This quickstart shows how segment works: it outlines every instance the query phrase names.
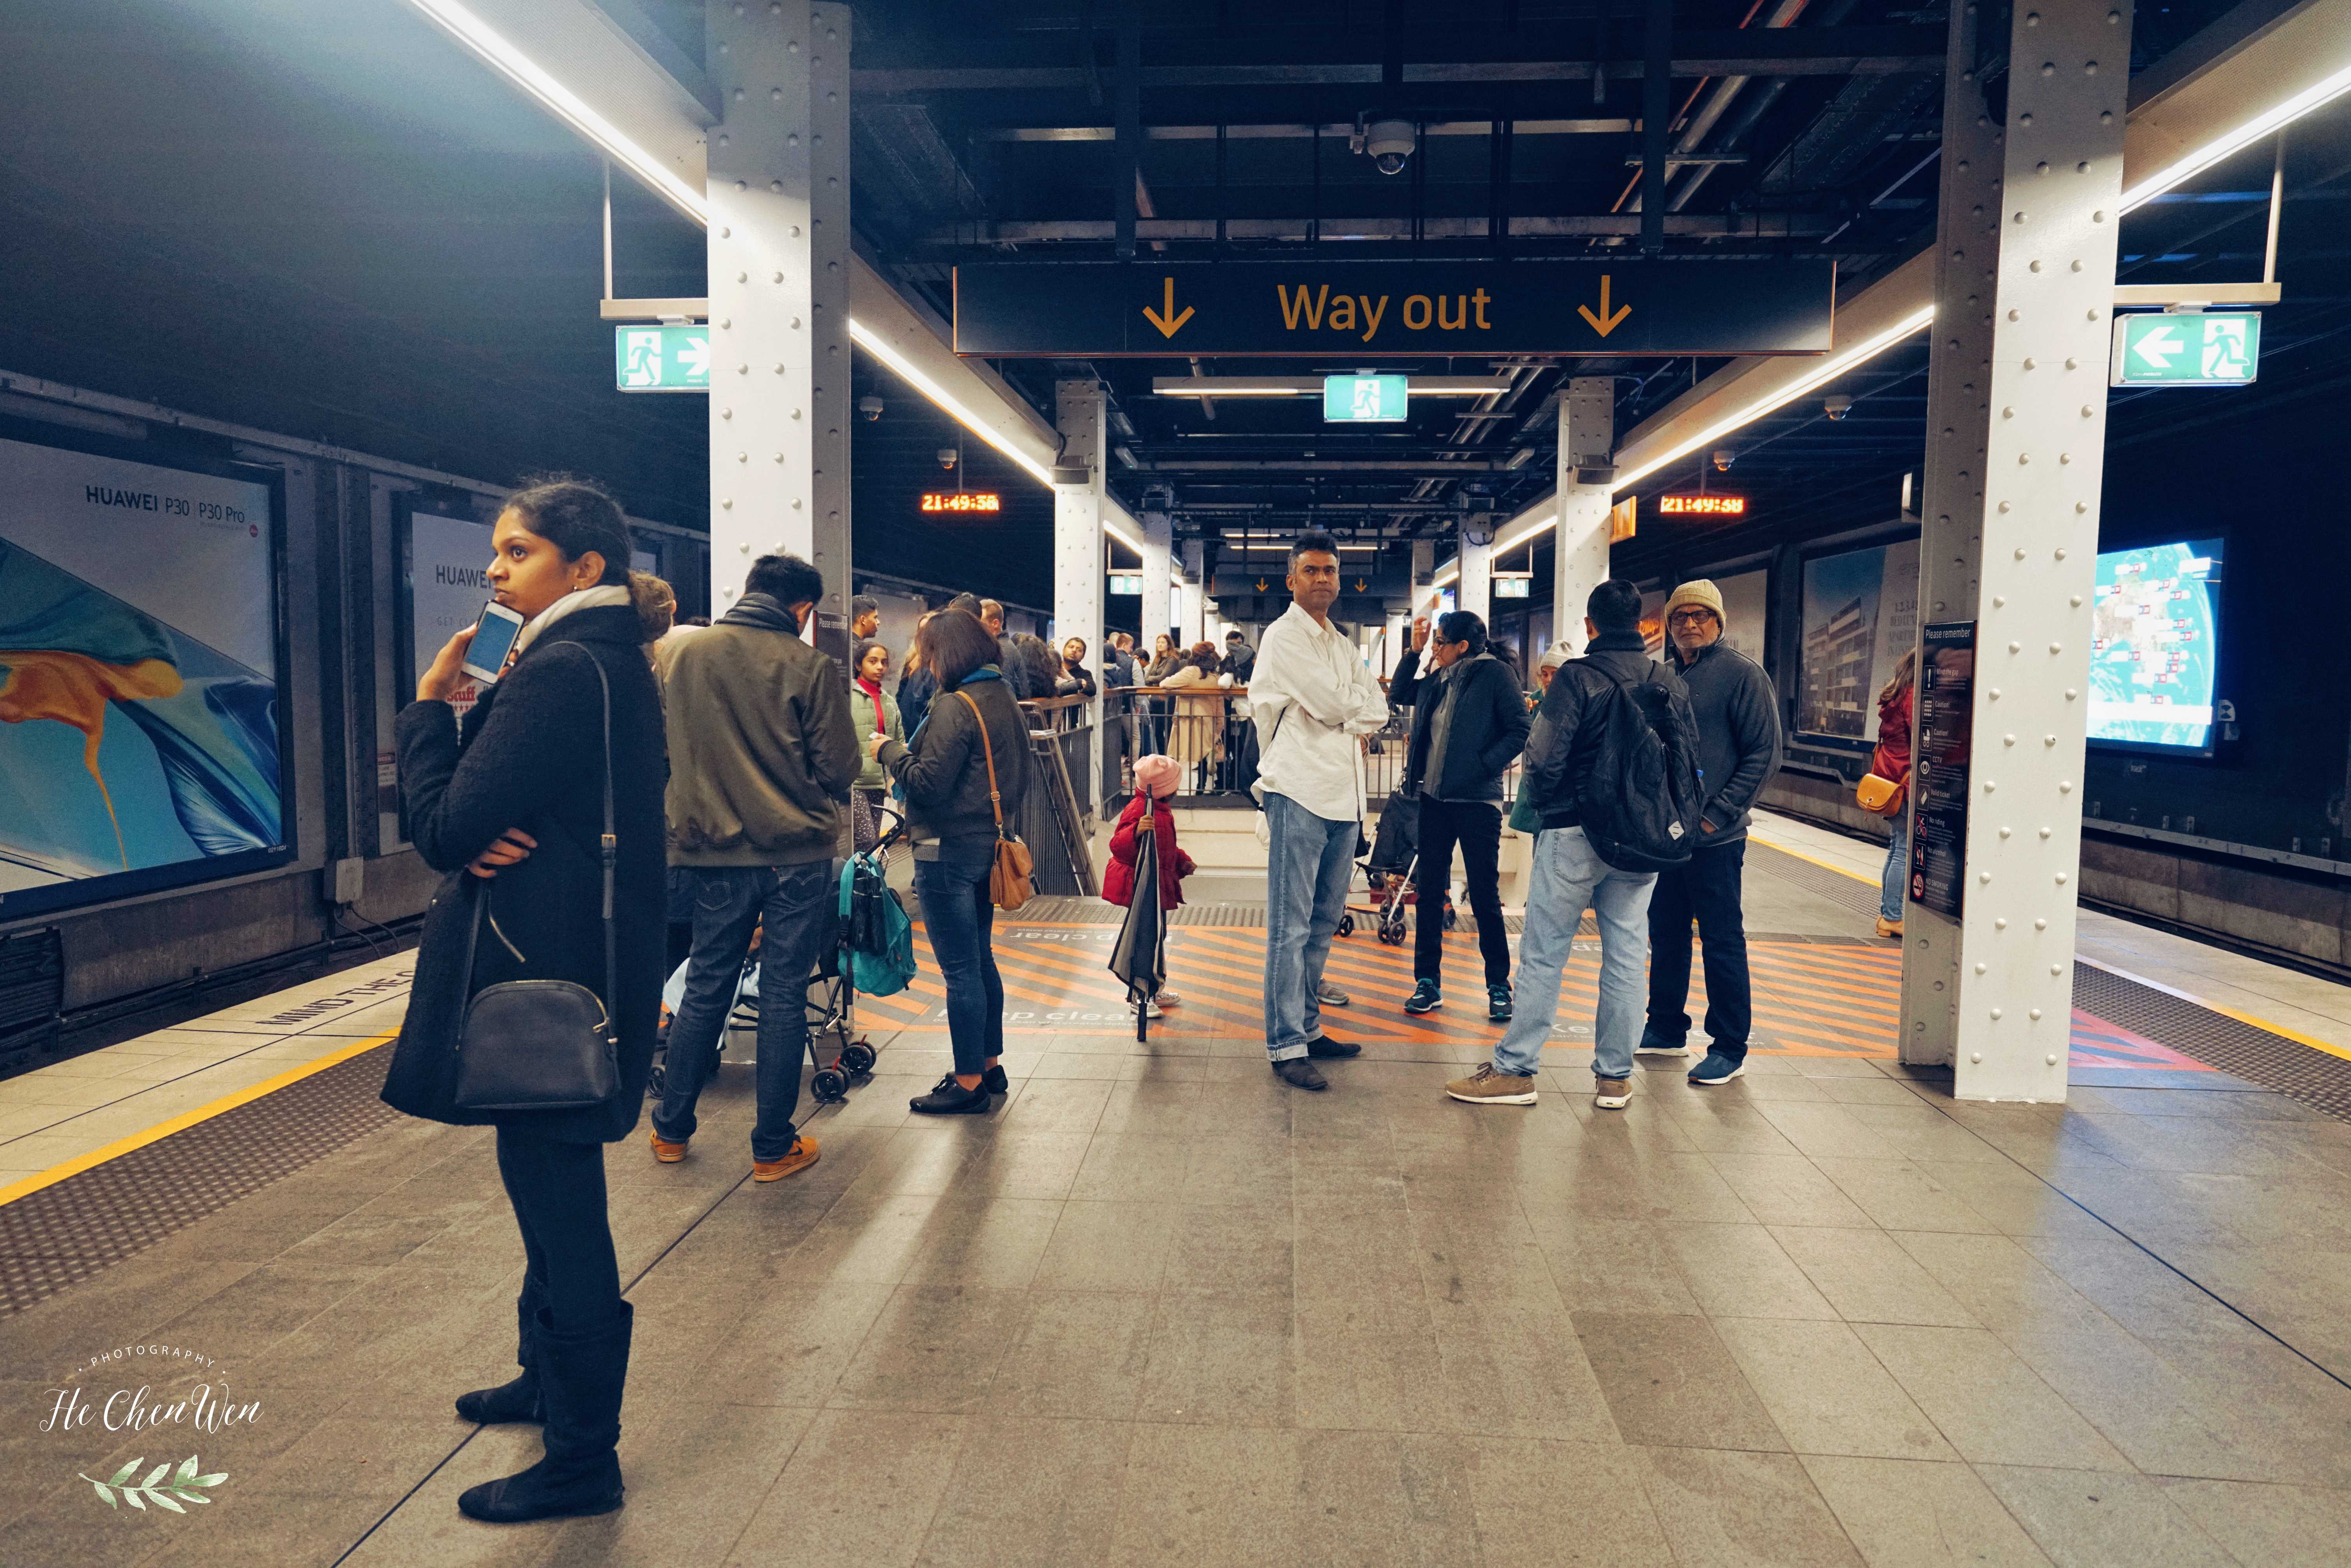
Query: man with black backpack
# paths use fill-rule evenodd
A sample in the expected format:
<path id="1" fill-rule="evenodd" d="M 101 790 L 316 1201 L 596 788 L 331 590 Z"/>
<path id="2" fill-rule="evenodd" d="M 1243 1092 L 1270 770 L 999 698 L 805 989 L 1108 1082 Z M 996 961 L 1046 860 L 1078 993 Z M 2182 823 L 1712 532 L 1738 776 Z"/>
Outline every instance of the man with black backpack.
<path id="1" fill-rule="evenodd" d="M 1528 740 L 1511 826 L 1536 835 L 1520 964 L 1517 1015 L 1487 1066 L 1446 1086 L 1450 1097 L 1473 1104 L 1531 1105 L 1542 1051 L 1556 1015 L 1561 981 L 1584 908 L 1595 909 L 1603 956 L 1593 1042 L 1597 1108 L 1621 1109 L 1629 1100 L 1633 1050 L 1641 1029 L 1648 944 L 1647 908 L 1660 870 L 1686 862 L 1698 832 L 1697 728 L 1685 686 L 1673 672 L 1647 657 L 1639 628 L 1640 594 L 1631 582 L 1610 579 L 1587 600 L 1586 655 L 1562 664 L 1546 688 Z"/>

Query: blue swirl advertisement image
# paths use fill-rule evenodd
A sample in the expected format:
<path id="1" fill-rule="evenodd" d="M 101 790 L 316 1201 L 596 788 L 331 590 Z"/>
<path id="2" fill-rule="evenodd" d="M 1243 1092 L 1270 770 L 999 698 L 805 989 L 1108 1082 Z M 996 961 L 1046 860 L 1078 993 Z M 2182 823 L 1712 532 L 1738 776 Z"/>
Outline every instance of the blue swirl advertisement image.
<path id="1" fill-rule="evenodd" d="M 2219 588 L 2222 579 L 2222 540 L 2204 539 L 2103 552 L 2097 556 L 2090 684 L 2089 739 L 2122 745 L 2205 751 L 2211 747 L 2217 685 Z"/>
<path id="2" fill-rule="evenodd" d="M 0 438 L 0 917 L 253 870 L 288 854 L 281 754 L 274 492 L 263 471 L 228 464 L 208 472 Z"/>

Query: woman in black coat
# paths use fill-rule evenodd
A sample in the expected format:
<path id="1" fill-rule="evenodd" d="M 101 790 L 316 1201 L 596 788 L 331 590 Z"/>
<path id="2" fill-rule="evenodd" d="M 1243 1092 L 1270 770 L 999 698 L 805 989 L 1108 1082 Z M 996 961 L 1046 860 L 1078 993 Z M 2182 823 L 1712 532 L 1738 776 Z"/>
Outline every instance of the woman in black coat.
<path id="1" fill-rule="evenodd" d="M 1442 1004 L 1443 917 L 1457 843 L 1464 864 L 1468 898 L 1476 915 L 1491 1022 L 1511 1018 L 1510 960 L 1499 894 L 1499 846 L 1504 803 L 1503 775 L 1525 747 L 1531 724 L 1517 676 L 1491 649 L 1483 622 L 1473 612 L 1455 611 L 1437 618 L 1428 674 L 1418 672 L 1421 650 L 1433 641 L 1426 622 L 1420 623 L 1389 685 L 1390 702 L 1415 708 L 1405 779 L 1418 797 L 1415 990 L 1405 1004 L 1407 1013 L 1425 1014 Z"/>
<path id="2" fill-rule="evenodd" d="M 637 1121 L 649 1074 L 663 976 L 666 750 L 661 706 L 627 570 L 629 540 L 618 505 L 594 486 L 568 481 L 538 485 L 513 496 L 496 523 L 488 580 L 497 602 L 527 617 L 506 670 L 459 724 L 448 699 L 468 684 L 461 666 L 474 630 L 461 631 L 437 655 L 396 725 L 399 778 L 414 846 L 445 877 L 426 915 L 410 1004 L 381 1097 L 407 1113 L 455 1124 L 496 1124 L 498 1165 L 522 1234 L 528 1267 L 517 1305 L 520 1378 L 460 1397 L 456 1409 L 466 1420 L 543 1422 L 547 1458 L 519 1474 L 467 1490 L 459 1508 L 474 1518 L 501 1522 L 611 1511 L 622 1503 L 616 1442 L 632 1327 L 608 1221 L 601 1145 L 629 1136 Z M 597 993 L 614 1025 L 619 1092 L 597 1106 L 559 1111 L 472 1111 L 453 1103 L 457 1044 L 468 1000 L 486 987 L 516 979 L 569 980 Z M 615 831 L 615 983 L 607 986 L 601 863 L 607 692 Z"/>

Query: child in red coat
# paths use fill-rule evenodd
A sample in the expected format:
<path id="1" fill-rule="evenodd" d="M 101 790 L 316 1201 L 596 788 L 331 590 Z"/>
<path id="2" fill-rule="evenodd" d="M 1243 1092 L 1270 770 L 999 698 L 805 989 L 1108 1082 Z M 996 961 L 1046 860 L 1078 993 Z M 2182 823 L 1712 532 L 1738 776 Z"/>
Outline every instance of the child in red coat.
<path id="1" fill-rule="evenodd" d="M 1148 800 L 1157 802 L 1154 810 L 1161 908 L 1172 910 L 1183 904 L 1180 881 L 1196 870 L 1193 861 L 1177 845 L 1173 813 L 1168 805 L 1183 773 L 1182 766 L 1167 756 L 1153 755 L 1138 758 L 1134 768 L 1137 788 L 1115 826 L 1110 843 L 1110 862 L 1104 876 L 1103 897 L 1121 907 L 1129 906 L 1136 892 L 1137 831 Z M 1180 999 L 1173 991 L 1162 988 L 1150 1010 L 1150 1016 L 1158 1018 L 1160 1006 L 1176 1006 Z"/>

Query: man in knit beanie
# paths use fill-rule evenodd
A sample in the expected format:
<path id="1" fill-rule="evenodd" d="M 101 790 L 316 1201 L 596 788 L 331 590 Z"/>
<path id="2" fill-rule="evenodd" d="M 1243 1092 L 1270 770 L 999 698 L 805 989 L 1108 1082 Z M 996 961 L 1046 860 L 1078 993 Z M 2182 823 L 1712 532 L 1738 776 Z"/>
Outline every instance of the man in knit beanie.
<path id="1" fill-rule="evenodd" d="M 1687 864 L 1660 873 L 1648 910 L 1650 955 L 1647 1024 L 1635 1054 L 1687 1057 L 1692 1019 L 1686 1010 L 1691 966 L 1691 927 L 1695 921 L 1703 951 L 1709 1051 L 1688 1076 L 1693 1085 L 1718 1085 L 1742 1074 L 1751 1025 L 1751 997 L 1742 906 L 1743 851 L 1752 801 L 1781 764 L 1782 738 L 1776 692 L 1761 666 L 1720 641 L 1726 626 L 1722 597 L 1711 580 L 1697 580 L 1675 587 L 1664 608 L 1667 663 L 1687 685 L 1698 732 L 1701 800 L 1699 834 Z"/>

